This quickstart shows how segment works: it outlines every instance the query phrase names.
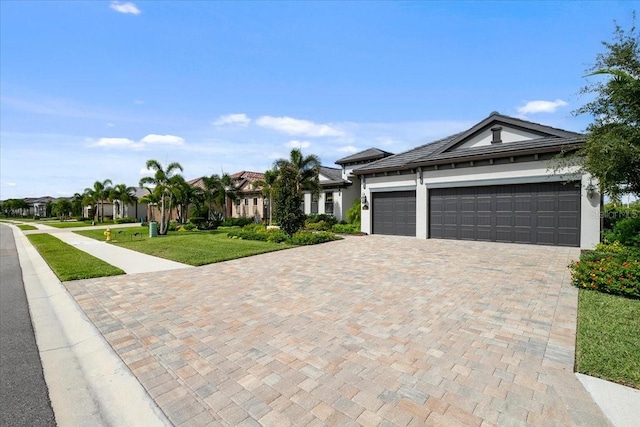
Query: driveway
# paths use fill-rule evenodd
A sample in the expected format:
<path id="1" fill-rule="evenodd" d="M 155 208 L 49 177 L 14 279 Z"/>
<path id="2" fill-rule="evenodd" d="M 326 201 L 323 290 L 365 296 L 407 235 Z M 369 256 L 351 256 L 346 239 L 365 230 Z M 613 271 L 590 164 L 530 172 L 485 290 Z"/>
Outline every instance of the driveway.
<path id="1" fill-rule="evenodd" d="M 577 291 L 570 286 L 567 264 L 580 255 L 578 249 L 509 244 L 434 240 L 380 236 L 367 236 L 278 252 L 197 268 L 69 282 L 64 284 L 174 425 L 473 425 L 609 425 L 573 373 Z"/>

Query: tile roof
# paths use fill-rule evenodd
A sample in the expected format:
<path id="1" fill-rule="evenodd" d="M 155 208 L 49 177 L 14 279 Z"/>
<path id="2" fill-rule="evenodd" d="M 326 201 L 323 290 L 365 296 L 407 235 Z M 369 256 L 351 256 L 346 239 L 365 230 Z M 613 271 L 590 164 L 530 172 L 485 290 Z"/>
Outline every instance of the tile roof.
<path id="1" fill-rule="evenodd" d="M 340 165 L 350 163 L 369 160 L 376 160 L 393 155 L 394 154 L 377 148 L 370 148 L 360 152 L 350 155 L 335 161 L 335 163 Z"/>
<path id="2" fill-rule="evenodd" d="M 263 180 L 264 178 L 264 174 L 259 172 L 244 171 L 240 171 L 230 175 L 231 178 L 235 180 L 248 180 L 252 182 L 254 181 Z"/>
<path id="3" fill-rule="evenodd" d="M 351 182 L 346 180 L 342 179 L 342 170 L 340 169 L 322 166 L 320 166 L 320 174 L 329 179 L 328 180 L 320 181 L 320 184 L 326 186 L 331 185 L 335 186 L 336 185 L 351 185 Z"/>
<path id="4" fill-rule="evenodd" d="M 368 172 L 376 172 L 402 169 L 406 169 L 407 165 L 419 159 L 424 158 L 433 153 L 441 147 L 449 143 L 455 138 L 461 134 L 459 133 L 415 148 L 401 153 L 390 156 L 355 169 L 354 173 L 360 174 Z"/>

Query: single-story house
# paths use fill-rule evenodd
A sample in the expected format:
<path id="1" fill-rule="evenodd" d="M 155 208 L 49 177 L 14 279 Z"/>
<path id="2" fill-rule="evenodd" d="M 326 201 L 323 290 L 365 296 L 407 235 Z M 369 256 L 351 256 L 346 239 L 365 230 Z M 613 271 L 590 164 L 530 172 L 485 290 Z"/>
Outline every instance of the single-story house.
<path id="1" fill-rule="evenodd" d="M 450 239 L 489 241 L 568 246 L 591 249 L 599 242 L 601 197 L 595 179 L 571 166 L 554 168 L 554 159 L 559 153 L 575 150 L 586 141 L 585 135 L 495 113 L 465 131 L 395 155 L 390 155 L 354 168 L 351 173 L 359 177 L 362 206 L 362 231 L 367 233 Z"/>
<path id="2" fill-rule="evenodd" d="M 320 193 L 317 196 L 308 192 L 304 192 L 303 210 L 305 214 L 325 214 L 335 216 L 338 221 L 346 219 L 346 211 L 350 208 L 353 201 L 360 197 L 359 185 L 354 186 L 352 181 L 347 178 L 342 169 L 321 166 L 319 172 Z"/>

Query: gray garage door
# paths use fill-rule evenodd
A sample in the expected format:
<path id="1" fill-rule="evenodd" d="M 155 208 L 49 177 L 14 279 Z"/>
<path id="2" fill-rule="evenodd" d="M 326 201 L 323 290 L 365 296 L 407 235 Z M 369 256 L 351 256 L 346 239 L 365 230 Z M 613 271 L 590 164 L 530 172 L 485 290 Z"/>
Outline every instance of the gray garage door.
<path id="1" fill-rule="evenodd" d="M 430 237 L 436 238 L 541 244 L 545 245 L 580 246 L 580 188 L 574 183 L 558 183 L 545 183 L 473 187 L 430 190 L 429 202 L 430 214 Z"/>
<path id="2" fill-rule="evenodd" d="M 373 233 L 378 234 L 393 235 L 416 236 L 416 191 L 402 191 L 400 192 L 392 192 L 372 193 L 372 213 Z"/>

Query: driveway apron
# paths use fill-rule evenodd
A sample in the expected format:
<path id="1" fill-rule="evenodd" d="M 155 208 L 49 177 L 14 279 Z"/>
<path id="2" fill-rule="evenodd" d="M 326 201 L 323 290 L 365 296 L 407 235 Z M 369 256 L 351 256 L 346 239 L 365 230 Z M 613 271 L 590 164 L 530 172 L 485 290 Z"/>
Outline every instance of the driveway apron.
<path id="1" fill-rule="evenodd" d="M 525 245 L 368 236 L 271 253 L 197 268 L 66 282 L 67 289 L 175 425 L 537 425 L 606 425 L 610 425 L 573 373 L 577 292 L 571 285 L 567 264 L 580 255 L 578 249 Z"/>

